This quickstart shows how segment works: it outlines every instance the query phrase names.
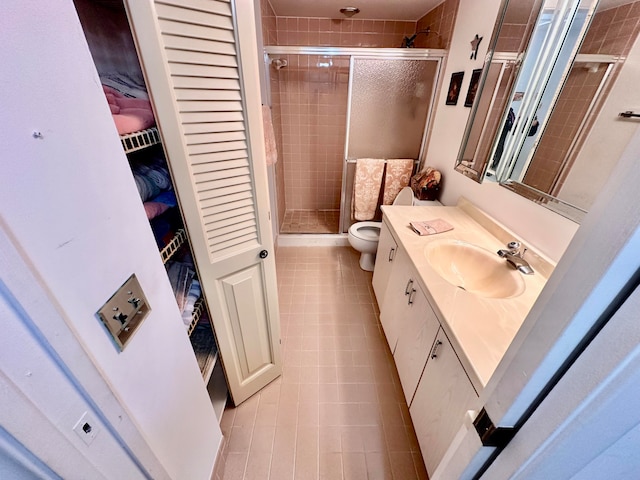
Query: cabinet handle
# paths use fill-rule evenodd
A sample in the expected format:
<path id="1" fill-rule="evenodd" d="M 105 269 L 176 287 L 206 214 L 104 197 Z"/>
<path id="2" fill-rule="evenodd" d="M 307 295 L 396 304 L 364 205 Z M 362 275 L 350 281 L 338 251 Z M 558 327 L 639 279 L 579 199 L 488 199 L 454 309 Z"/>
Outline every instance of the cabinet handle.
<path id="1" fill-rule="evenodd" d="M 264 259 L 268 257 L 268 252 L 267 250 L 263 250 L 259 252 L 259 257 L 262 259 Z"/>
<path id="2" fill-rule="evenodd" d="M 414 295 L 416 292 L 416 290 L 414 289 L 412 289 L 409 295 L 408 304 L 408 305 L 412 305 L 413 303 Z"/>
<path id="3" fill-rule="evenodd" d="M 391 248 L 389 253 L 388 260 L 390 262 L 392 262 L 395 257 L 395 248 Z"/>
<path id="4" fill-rule="evenodd" d="M 431 352 L 430 358 L 433 359 L 437 358 L 437 350 L 440 345 L 442 345 L 442 341 L 441 340 L 437 340 L 434 345 Z"/>
<path id="5" fill-rule="evenodd" d="M 409 280 L 405 288 L 405 295 L 409 295 L 410 293 L 410 288 L 412 287 L 413 281 L 414 280 L 410 279 Z"/>

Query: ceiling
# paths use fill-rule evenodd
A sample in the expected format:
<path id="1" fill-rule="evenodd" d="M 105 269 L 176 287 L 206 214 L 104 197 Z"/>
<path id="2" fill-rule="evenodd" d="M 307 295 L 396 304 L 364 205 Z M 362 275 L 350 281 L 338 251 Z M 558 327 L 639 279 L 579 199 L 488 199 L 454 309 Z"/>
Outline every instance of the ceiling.
<path id="1" fill-rule="evenodd" d="M 416 21 L 445 0 L 269 0 L 277 16 L 317 17 L 324 18 L 346 18 L 339 12 L 340 8 L 351 6 L 359 8 L 360 12 L 353 18 L 360 19 L 393 20 Z"/>

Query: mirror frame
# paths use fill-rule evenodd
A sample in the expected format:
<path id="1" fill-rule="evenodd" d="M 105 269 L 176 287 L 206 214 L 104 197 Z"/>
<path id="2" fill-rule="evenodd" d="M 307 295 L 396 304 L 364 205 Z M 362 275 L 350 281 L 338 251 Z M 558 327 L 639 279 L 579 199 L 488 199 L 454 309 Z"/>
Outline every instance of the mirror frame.
<path id="1" fill-rule="evenodd" d="M 554 88 L 555 92 L 548 112 L 540 122 L 538 139 L 529 153 L 529 162 L 535 153 L 537 145 L 552 114 L 564 84 L 575 61 L 582 41 L 585 37 L 598 5 L 597 0 L 579 0 L 575 2 L 560 2 L 550 28 L 550 39 L 545 40 L 542 53 L 535 58 L 534 69 L 527 87 L 524 95 L 518 117 L 526 119 L 524 124 L 516 121 L 513 128 L 518 131 L 508 136 L 500 160 L 495 168 L 496 179 L 500 185 L 573 221 L 580 222 L 585 214 L 585 210 L 535 188 L 511 178 L 514 165 L 521 151 L 543 95 L 548 87 Z M 515 59 L 494 51 L 499 39 L 510 2 L 506 0 L 502 2 L 485 62 L 477 96 L 468 120 L 454 170 L 480 183 L 494 172 L 489 170 L 499 142 L 499 132 L 505 124 L 523 63 L 527 60 L 528 46 L 534 29 L 543 10 L 543 2 L 534 3 L 527 27 L 526 46 L 517 53 Z M 487 97 L 486 80 L 491 67 L 504 60 L 515 62 L 502 102 L 497 102 L 497 107 L 501 112 L 500 121 L 491 124 L 491 114 L 495 115 L 495 99 L 502 81 L 498 80 L 493 87 L 489 108 L 484 117 L 478 115 L 483 97 Z M 585 22 L 580 27 L 576 43 L 568 45 L 568 61 L 560 65 L 556 61 L 563 47 L 567 48 L 564 41 L 573 22 L 565 22 L 567 18 L 573 19 L 579 8 L 588 8 Z M 558 87 L 552 86 L 547 82 L 557 68 L 561 68 Z M 467 151 L 475 128 L 477 144 L 472 143 L 473 153 L 471 162 Z M 490 148 L 481 148 L 488 138 L 490 142 Z"/>
<path id="2" fill-rule="evenodd" d="M 486 155 L 490 154 L 493 149 L 499 126 L 504 123 L 506 104 L 516 80 L 534 28 L 544 1 L 540 0 L 533 0 L 531 9 L 522 40 L 516 51 L 504 52 L 496 52 L 496 48 L 502 38 L 503 27 L 510 3 L 515 0 L 502 0 L 486 54 L 477 91 L 467 122 L 454 169 L 477 182 L 482 183 L 489 165 L 489 157 L 482 159 L 480 168 L 471 167 L 478 162 L 476 155 L 483 141 L 490 140 L 489 149 Z M 502 83 L 505 70 L 511 67 L 512 71 L 506 79 L 507 83 L 504 98 L 496 105 L 497 89 L 492 92 L 490 99 L 486 116 L 477 122 L 478 111 L 482 103 L 487 101 L 485 88 L 491 65 L 502 64 L 501 70 L 496 85 Z M 464 159 L 473 128 L 481 130 L 478 134 L 478 142 L 473 148 L 472 160 Z M 491 115 L 499 115 L 498 120 L 493 125 L 489 124 Z"/>

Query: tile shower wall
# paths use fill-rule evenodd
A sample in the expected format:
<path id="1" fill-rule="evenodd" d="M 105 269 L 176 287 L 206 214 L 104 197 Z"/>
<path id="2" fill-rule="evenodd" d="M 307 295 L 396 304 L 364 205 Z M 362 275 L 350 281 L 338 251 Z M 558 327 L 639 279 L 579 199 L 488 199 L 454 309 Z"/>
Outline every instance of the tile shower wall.
<path id="1" fill-rule="evenodd" d="M 282 223 L 287 215 L 331 215 L 329 212 L 304 213 L 296 211 L 336 211 L 340 209 L 340 199 L 345 136 L 348 83 L 348 58 L 335 57 L 282 55 L 278 57 L 290 62 L 288 66 L 277 71 L 272 65 L 269 69 L 272 99 L 272 112 L 280 159 L 276 167 L 276 182 L 278 202 L 278 217 Z M 322 46 L 396 48 L 401 46 L 404 37 L 415 34 L 418 22 L 357 19 L 339 19 L 296 17 L 277 17 L 268 0 L 261 0 L 263 40 L 265 45 L 296 46 Z M 428 38 L 421 34 L 415 46 L 426 48 L 448 48 L 458 7 L 459 0 L 446 0 L 419 20 L 422 28 L 428 27 L 439 34 Z"/>
<path id="2" fill-rule="evenodd" d="M 529 25 L 529 13 L 533 8 L 537 0 L 520 0 L 518 3 L 518 9 L 514 12 L 509 11 L 510 15 L 504 21 L 502 25 L 499 38 L 494 51 L 501 52 L 520 52 L 532 31 L 532 25 Z M 489 41 L 488 37 L 485 41 Z"/>
<path id="3" fill-rule="evenodd" d="M 260 0 L 261 16 L 261 20 L 263 43 L 265 45 L 277 45 L 277 32 L 276 15 L 269 1 L 267 0 Z"/>
<path id="4" fill-rule="evenodd" d="M 416 37 L 414 45 L 418 48 L 448 49 L 452 38 L 454 25 L 459 5 L 459 0 L 446 0 L 423 16 L 417 23 L 416 31 L 423 31 L 429 27 L 430 31 L 429 35 L 421 34 Z"/>
<path id="5" fill-rule="evenodd" d="M 284 167 L 286 210 L 338 210 L 340 206 L 342 163 L 344 151 L 349 70 L 349 61 L 347 57 L 335 57 L 311 55 L 287 55 L 279 57 L 288 61 L 288 66 L 277 71 L 282 129 L 282 158 Z"/>
<path id="6" fill-rule="evenodd" d="M 266 72 L 269 77 L 271 98 L 271 111 L 275 137 L 279 160 L 274 166 L 275 172 L 276 193 L 277 203 L 276 207 L 277 211 L 277 218 L 281 220 L 285 217 L 286 207 L 284 175 L 284 167 L 282 159 L 282 132 L 279 79 L 278 71 L 271 66 Z M 263 41 L 263 45 L 277 45 L 277 39 L 276 16 L 271 4 L 268 0 L 261 0 L 261 20 Z"/>
<path id="7" fill-rule="evenodd" d="M 352 19 L 311 18 L 303 17 L 277 17 L 278 45 L 316 46 L 368 47 L 387 48 L 400 47 L 405 36 L 413 35 L 417 22 Z"/>

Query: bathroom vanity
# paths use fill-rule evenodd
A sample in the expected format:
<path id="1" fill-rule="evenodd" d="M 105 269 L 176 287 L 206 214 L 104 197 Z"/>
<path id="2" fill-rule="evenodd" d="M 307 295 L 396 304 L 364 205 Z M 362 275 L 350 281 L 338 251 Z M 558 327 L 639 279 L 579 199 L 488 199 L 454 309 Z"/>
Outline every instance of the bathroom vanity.
<path id="1" fill-rule="evenodd" d="M 479 395 L 496 368 L 543 287 L 554 265 L 529 248 L 524 257 L 534 270 L 534 275 L 523 275 L 495 253 L 513 239 L 527 243 L 462 198 L 456 207 L 421 207 L 383 206 L 384 216 L 373 279 L 373 286 L 380 308 L 380 319 L 395 362 L 428 473 L 433 474 L 459 429 L 463 426 L 468 411 L 476 413 L 480 410 Z M 438 219 L 443 219 L 454 227 L 451 231 L 421 237 L 411 229 L 410 222 Z"/>

